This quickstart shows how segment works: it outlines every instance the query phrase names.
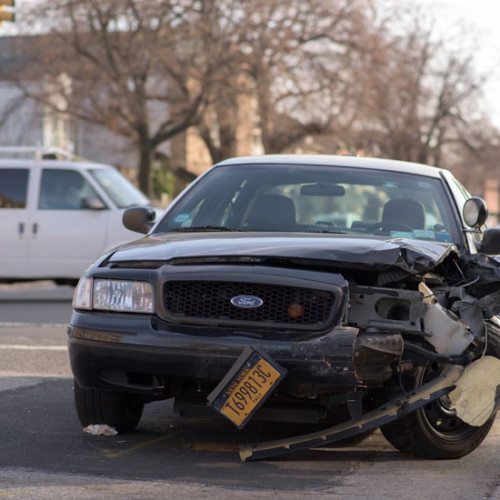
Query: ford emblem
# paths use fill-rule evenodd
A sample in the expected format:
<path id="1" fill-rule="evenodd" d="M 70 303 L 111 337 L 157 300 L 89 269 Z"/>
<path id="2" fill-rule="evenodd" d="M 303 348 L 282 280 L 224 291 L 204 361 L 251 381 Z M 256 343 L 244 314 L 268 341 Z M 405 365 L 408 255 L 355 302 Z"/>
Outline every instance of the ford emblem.
<path id="1" fill-rule="evenodd" d="M 237 307 L 242 308 L 257 308 L 263 305 L 263 300 L 258 297 L 249 295 L 239 295 L 231 298 L 231 304 Z"/>

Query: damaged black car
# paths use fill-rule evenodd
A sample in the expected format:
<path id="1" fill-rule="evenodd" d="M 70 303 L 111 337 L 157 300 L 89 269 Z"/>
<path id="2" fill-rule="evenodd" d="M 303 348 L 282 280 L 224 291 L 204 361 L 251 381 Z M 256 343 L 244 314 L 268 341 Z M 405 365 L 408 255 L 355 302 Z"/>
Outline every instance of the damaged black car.
<path id="1" fill-rule="evenodd" d="M 500 254 L 500 228 L 486 228 L 487 209 L 483 200 L 470 196 L 449 171 L 412 163 L 346 156 L 276 156 L 236 158 L 218 163 L 199 178 L 175 200 L 159 221 L 153 221 L 154 213 L 150 208 L 132 207 L 123 216 L 125 227 L 147 235 L 138 240 L 108 252 L 89 268 L 76 289 L 68 335 L 77 414 L 82 425 L 107 424 L 124 433 L 138 426 L 145 403 L 175 397 L 175 409 L 182 415 L 205 415 L 227 419 L 240 429 L 252 420 L 315 423 L 318 431 L 243 447 L 239 455 L 245 460 L 267 457 L 337 441 L 379 428 L 390 443 L 403 452 L 426 458 L 451 459 L 466 455 L 480 445 L 494 423 L 500 395 L 500 262 L 494 256 Z"/>

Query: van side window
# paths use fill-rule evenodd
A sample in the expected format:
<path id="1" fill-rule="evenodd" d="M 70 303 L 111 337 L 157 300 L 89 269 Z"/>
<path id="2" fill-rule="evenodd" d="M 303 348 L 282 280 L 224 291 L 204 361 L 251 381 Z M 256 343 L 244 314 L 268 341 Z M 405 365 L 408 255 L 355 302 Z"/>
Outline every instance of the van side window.
<path id="1" fill-rule="evenodd" d="M 53 169 L 43 169 L 42 174 L 39 198 L 39 209 L 46 209 L 73 210 L 87 208 L 83 200 L 90 198 L 99 198 L 99 196 L 92 186 L 85 179 L 80 173 L 73 170 Z"/>
<path id="2" fill-rule="evenodd" d="M 29 173 L 28 169 L 1 168 L 0 171 L 0 209 L 21 209 L 26 208 L 27 196 Z"/>

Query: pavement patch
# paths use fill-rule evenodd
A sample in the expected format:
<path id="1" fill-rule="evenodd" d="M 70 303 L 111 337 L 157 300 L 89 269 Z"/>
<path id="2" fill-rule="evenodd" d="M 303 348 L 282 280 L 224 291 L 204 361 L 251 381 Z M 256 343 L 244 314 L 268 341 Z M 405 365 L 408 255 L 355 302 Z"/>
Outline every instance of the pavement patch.
<path id="1" fill-rule="evenodd" d="M 38 385 L 46 381 L 48 379 L 39 377 L 13 376 L 6 376 L 6 372 L 0 372 L 0 392 L 12 390 L 25 387 L 29 387 Z M 12 372 L 8 372 L 9 375 Z"/>

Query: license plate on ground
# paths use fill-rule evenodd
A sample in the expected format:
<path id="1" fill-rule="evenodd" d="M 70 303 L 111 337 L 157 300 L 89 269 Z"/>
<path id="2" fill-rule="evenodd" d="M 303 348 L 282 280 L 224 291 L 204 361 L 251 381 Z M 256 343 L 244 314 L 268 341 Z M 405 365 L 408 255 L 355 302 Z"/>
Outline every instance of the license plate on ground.
<path id="1" fill-rule="evenodd" d="M 248 346 L 224 378 L 207 398 L 210 405 L 227 418 L 240 429 L 244 427 L 251 417 L 269 396 L 286 374 L 286 370 L 268 357 Z"/>

